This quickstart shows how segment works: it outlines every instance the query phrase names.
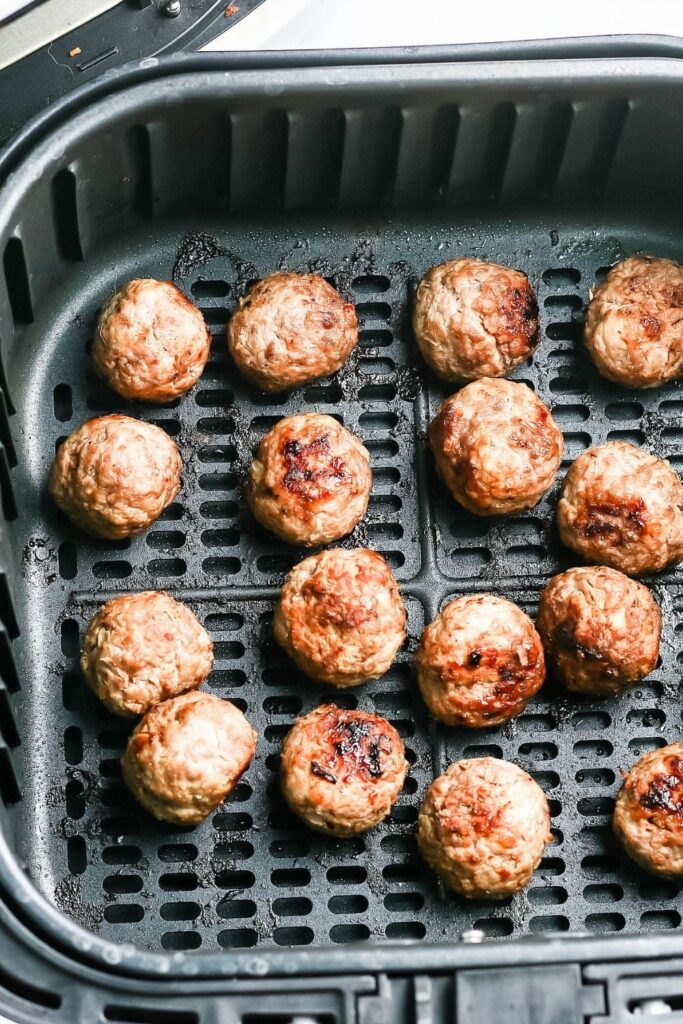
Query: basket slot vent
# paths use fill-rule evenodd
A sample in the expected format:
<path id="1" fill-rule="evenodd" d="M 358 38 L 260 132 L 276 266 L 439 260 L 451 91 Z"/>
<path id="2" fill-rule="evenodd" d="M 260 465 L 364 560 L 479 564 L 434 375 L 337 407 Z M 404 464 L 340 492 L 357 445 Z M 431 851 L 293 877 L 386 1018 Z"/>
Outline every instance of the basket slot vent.
<path id="1" fill-rule="evenodd" d="M 4 626 L 11 639 L 15 639 L 19 634 L 19 629 L 7 575 L 0 570 L 0 637 L 2 634 L 2 627 Z M 18 679 L 16 668 L 12 672 L 13 661 L 9 668 L 10 682 L 10 687 L 13 688 L 11 682 L 12 678 Z M 5 662 L 3 659 L 0 663 L 4 671 Z M 2 642 L 0 638 L 0 650 L 2 650 Z M 17 682 L 17 689 L 19 685 Z"/>
<path id="2" fill-rule="evenodd" d="M 15 324 L 23 325 L 32 323 L 34 319 L 33 303 L 23 242 L 19 237 L 13 236 L 8 241 L 4 252 L 3 261 L 7 290 L 13 317 Z"/>
<path id="3" fill-rule="evenodd" d="M 5 519 L 9 521 L 16 519 L 18 512 L 13 489 L 8 455 L 4 445 L 0 441 L 0 495 L 2 499 L 2 511 Z"/>
<path id="4" fill-rule="evenodd" d="M 21 798 L 21 792 L 12 757 L 9 749 L 3 738 L 0 738 L 0 797 L 6 805 L 18 802 Z"/>
<path id="5" fill-rule="evenodd" d="M 432 112 L 419 107 L 403 110 L 403 128 L 397 162 L 394 201 L 397 206 L 422 204 L 427 205 L 443 198 L 447 186 L 458 132 L 459 114 L 457 107 L 452 104 L 438 108 Z"/>
<path id="6" fill-rule="evenodd" d="M 150 218 L 153 213 L 153 194 L 150 134 L 146 125 L 133 125 L 127 132 L 125 140 L 127 171 L 127 176 L 132 183 L 131 207 L 134 213 L 142 218 Z"/>
<path id="7" fill-rule="evenodd" d="M 119 1024 L 199 1024 L 200 1018 L 196 1012 L 189 1010 L 181 1010 L 168 1008 L 158 1009 L 153 1006 L 138 1006 L 106 1005 L 103 1012 L 104 1019 Z"/>
<path id="8" fill-rule="evenodd" d="M 69 168 L 63 168 L 53 177 L 51 193 L 53 219 L 58 250 L 64 260 L 83 260 L 83 255 L 78 218 L 77 199 L 77 183 L 76 176 L 73 170 Z"/>
<path id="9" fill-rule="evenodd" d="M 17 462 L 16 452 L 14 442 L 11 434 L 9 418 L 10 414 L 13 410 L 8 398 L 9 393 L 7 388 L 2 360 L 0 358 L 0 440 L 4 445 L 6 451 L 10 466 L 15 466 Z"/>
<path id="10" fill-rule="evenodd" d="M 21 742 L 14 715 L 10 699 L 8 690 L 4 683 L 0 680 L 0 731 L 3 738 L 9 747 L 13 748 L 18 746 Z"/>
<path id="11" fill-rule="evenodd" d="M 0 676 L 4 681 L 10 692 L 17 692 L 20 688 L 20 683 L 8 632 L 4 627 L 0 616 Z M 0 573 L 0 583 L 2 580 L 2 576 Z"/>
<path id="12" fill-rule="evenodd" d="M 397 164 L 400 148 L 403 125 L 403 115 L 399 108 L 385 108 L 380 110 L 347 110 L 346 115 L 346 135 L 339 189 L 339 207 L 347 209 L 386 206 L 391 202 L 395 186 Z"/>
<path id="13" fill-rule="evenodd" d="M 334 207 L 337 202 L 344 147 L 345 123 L 343 112 L 338 108 L 320 113 L 310 113 L 303 115 L 292 113 L 288 115 L 288 138 L 284 201 L 286 209 L 290 210 L 314 207 L 318 209 Z"/>
<path id="14" fill-rule="evenodd" d="M 153 215 L 157 217 L 178 213 L 184 216 L 191 212 L 215 214 L 227 208 L 228 200 L 231 141 L 231 127 L 229 117 L 222 111 L 184 111 L 185 117 L 152 123 L 148 126 L 150 145 Z M 250 161 L 251 155 L 245 149 L 243 159 Z"/>
<path id="15" fill-rule="evenodd" d="M 58 993 L 42 988 L 27 981 L 22 977 L 11 974 L 4 967 L 0 967 L 0 986 L 20 999 L 48 1010 L 58 1010 L 62 1004 L 62 998 Z"/>
<path id="16" fill-rule="evenodd" d="M 282 207 L 284 196 L 289 121 L 284 110 L 273 110 L 265 114 L 241 112 L 233 115 L 231 120 L 233 141 L 230 174 L 230 191 L 231 207 L 238 211 L 261 210 L 265 207 L 274 211 Z"/>

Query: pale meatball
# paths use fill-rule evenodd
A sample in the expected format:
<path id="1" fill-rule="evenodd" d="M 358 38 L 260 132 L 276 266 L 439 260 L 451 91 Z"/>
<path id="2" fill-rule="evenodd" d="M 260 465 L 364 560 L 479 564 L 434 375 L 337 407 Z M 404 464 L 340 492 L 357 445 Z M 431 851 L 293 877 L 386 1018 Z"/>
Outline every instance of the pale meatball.
<path id="1" fill-rule="evenodd" d="M 161 403 L 172 400 L 192 388 L 203 372 L 210 353 L 210 336 L 201 313 L 172 282 L 138 278 L 126 284 L 110 298 L 101 311 L 92 348 L 92 356 L 95 369 L 108 385 L 125 398 Z"/>
<path id="2" fill-rule="evenodd" d="M 453 383 L 462 383 L 480 378 L 505 376 L 532 355 L 539 338 L 538 304 L 532 287 L 525 273 L 507 267 L 473 258 L 454 259 L 430 269 L 419 284 L 413 315 L 414 332 L 423 357 L 436 373 Z"/>
<path id="3" fill-rule="evenodd" d="M 305 674 L 314 679 L 340 687 L 355 686 L 380 676 L 389 669 L 405 639 L 406 612 L 394 575 L 384 558 L 375 552 L 363 549 L 331 549 L 309 557 L 292 569 L 282 589 L 281 597 L 275 609 L 274 636 Z"/>
<path id="4" fill-rule="evenodd" d="M 49 490 L 58 507 L 78 526 L 89 534 L 109 539 L 125 538 L 144 531 L 176 497 L 181 485 L 182 460 L 177 446 L 160 427 L 125 416 L 109 415 L 87 421 L 70 435 L 60 447 L 52 465 L 49 481 Z"/>
<path id="5" fill-rule="evenodd" d="M 583 452 L 571 466 L 564 481 L 557 512 L 558 526 L 562 541 L 589 562 L 603 563 L 630 575 L 656 572 L 683 558 L 683 484 L 668 462 L 624 442 L 612 442 Z"/>
<path id="6" fill-rule="evenodd" d="M 617 799 L 613 819 L 614 831 L 626 851 L 641 867 L 664 877 L 679 878 L 683 876 L 683 743 L 673 743 L 647 753 L 640 759 L 626 776 Z"/>
<path id="7" fill-rule="evenodd" d="M 132 733 L 121 761 L 124 781 L 144 808 L 160 820 L 188 825 L 200 823 L 226 798 L 248 766 L 255 752 L 256 733 L 240 710 L 229 702 L 207 693 L 192 691 L 158 704 L 147 713 Z"/>
<path id="8" fill-rule="evenodd" d="M 548 409 L 528 386 L 500 379 L 485 378 L 468 385 L 445 401 L 430 427 L 429 438 L 438 471 L 452 495 L 465 509 L 477 515 L 494 515 L 515 513 L 535 506 L 553 484 L 563 453 L 563 436 Z"/>
<path id="9" fill-rule="evenodd" d="M 257 282 L 239 303 L 228 324 L 228 348 L 239 370 L 254 384 L 263 390 L 273 392 L 293 388 L 335 372 L 343 365 L 358 341 L 357 319 L 354 305 L 345 302 L 332 285 L 319 275 L 280 272 Z"/>
<path id="10" fill-rule="evenodd" d="M 282 540 L 307 546 L 329 543 L 348 534 L 364 516 L 369 501 L 372 479 L 368 452 L 360 440 L 331 417 L 312 413 L 283 418 L 263 437 L 251 466 L 247 488 L 247 500 L 256 519 Z"/>
<path id="11" fill-rule="evenodd" d="M 573 692 L 608 696 L 617 694 L 639 682 L 655 668 L 658 659 L 661 630 L 661 611 L 653 596 L 646 587 L 618 571 L 604 566 L 573 568 L 553 578 L 542 593 L 539 606 L 538 627 L 549 664 L 566 687 Z"/>
<path id="12" fill-rule="evenodd" d="M 340 836 L 349 836 L 372 828 L 388 815 L 402 788 L 408 768 L 402 740 L 392 725 L 380 716 L 355 710 L 343 710 L 334 705 L 323 705 L 296 721 L 284 742 L 281 758 L 282 790 L 291 810 L 313 828 Z"/>
<path id="13" fill-rule="evenodd" d="M 545 678 L 544 654 L 540 638 L 530 618 L 512 602 L 490 594 L 459 597 L 449 603 L 424 630 L 416 656 L 417 677 L 422 696 L 433 715 L 448 725 L 477 728 L 497 725 L 522 712 L 528 701 L 541 687 Z"/>
<path id="14" fill-rule="evenodd" d="M 551 842 L 549 806 L 544 793 L 533 779 L 518 766 L 505 761 L 488 757 L 455 762 L 429 788 L 420 812 L 418 824 L 418 845 L 425 860 L 438 874 L 445 885 L 465 897 L 476 899 L 501 899 L 524 888 L 541 860 L 546 843 Z"/>
<path id="15" fill-rule="evenodd" d="M 85 634 L 81 658 L 81 668 L 88 683 L 95 693 L 112 712 L 124 715 L 140 715 L 162 701 L 199 686 L 210 673 L 213 663 L 213 646 L 210 637 L 189 608 L 164 593 L 150 591 L 116 597 L 104 604 L 92 619 Z"/>
<path id="16" fill-rule="evenodd" d="M 601 374 L 616 383 L 635 388 L 652 388 L 677 378 L 683 370 L 683 267 L 672 260 L 638 256 L 626 259 L 612 267 L 604 281 L 595 289 L 588 307 L 584 335 L 586 345 Z"/>

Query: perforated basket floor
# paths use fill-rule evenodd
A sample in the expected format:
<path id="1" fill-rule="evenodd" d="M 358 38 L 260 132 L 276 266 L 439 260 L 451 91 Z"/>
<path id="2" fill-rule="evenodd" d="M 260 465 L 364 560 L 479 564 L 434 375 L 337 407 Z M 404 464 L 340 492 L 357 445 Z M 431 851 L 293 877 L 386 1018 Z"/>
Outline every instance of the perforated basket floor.
<path id="1" fill-rule="evenodd" d="M 420 366 L 408 319 L 414 284 L 426 267 L 463 251 L 523 268 L 538 291 L 544 332 L 537 356 L 515 374 L 550 405 L 567 438 L 563 470 L 587 446 L 617 437 L 644 444 L 683 469 L 682 393 L 675 383 L 652 392 L 627 393 L 601 380 L 578 345 L 587 290 L 609 263 L 635 250 L 678 256 L 670 238 L 609 225 L 548 225 L 520 218 L 513 227 L 487 223 L 411 222 L 358 230 L 339 217 L 321 229 L 319 222 L 233 223 L 228 230 L 185 237 L 189 225 L 167 224 L 156 233 L 133 234 L 78 268 L 30 330 L 31 368 L 22 390 L 20 447 L 27 466 L 22 585 L 28 610 L 19 650 L 24 687 L 19 705 L 25 763 L 19 848 L 37 884 L 62 911 L 106 938 L 169 950 L 340 944 L 363 939 L 448 939 L 473 926 L 495 937 L 529 932 L 666 930 L 681 928 L 678 885 L 652 879 L 625 862 L 610 838 L 609 819 L 621 774 L 640 754 L 680 735 L 681 574 L 662 574 L 653 584 L 665 619 L 662 662 L 649 681 L 617 701 L 570 700 L 549 682 L 520 718 L 501 729 L 473 732 L 436 727 L 420 702 L 410 662 L 421 628 L 448 596 L 476 590 L 505 594 L 533 615 L 541 585 L 571 561 L 556 540 L 553 513 L 559 483 L 534 511 L 507 519 L 477 520 L 452 504 L 434 475 L 425 443 L 425 427 L 447 391 Z M 371 452 L 375 483 L 368 516 L 346 544 L 372 546 L 385 555 L 397 573 L 409 610 L 409 642 L 394 668 L 379 681 L 343 694 L 308 682 L 273 644 L 270 623 L 277 586 L 304 552 L 273 541 L 248 515 L 240 492 L 251 453 L 261 434 L 282 415 L 313 409 L 331 412 L 359 434 Z M 98 605 L 111 594 L 152 587 L 167 589 L 189 603 L 215 639 L 216 666 L 207 687 L 242 707 L 259 733 L 256 759 L 229 799 L 203 826 L 188 830 L 154 823 L 123 790 L 118 761 L 130 727 L 103 711 L 79 677 L 78 654 L 84 627 Z M 554 840 L 528 890 L 499 905 L 467 902 L 445 893 L 418 858 L 414 834 L 419 804 L 431 779 L 453 759 L 484 754 L 508 758 L 531 772 L 550 797 Z M 295 716 L 329 698 L 385 714 L 404 736 L 413 769 L 390 819 L 365 836 L 339 841 L 309 831 L 286 811 L 278 789 L 278 749 Z M 90 415 L 118 410 L 158 422 L 180 443 L 185 465 L 182 494 L 147 534 L 131 541 L 99 544 L 73 533 L 45 496 L 46 469 L 59 440 Z M 281 267 L 322 272 L 357 304 L 362 333 L 358 352 L 339 375 L 278 399 L 244 387 L 227 356 L 223 330 L 230 310 L 248 281 Z M 175 265 L 176 280 L 200 306 L 214 335 L 212 358 L 198 387 L 174 407 L 153 409 L 124 403 L 94 380 L 85 355 L 98 307 L 112 287 L 131 276 L 169 277 Z"/>

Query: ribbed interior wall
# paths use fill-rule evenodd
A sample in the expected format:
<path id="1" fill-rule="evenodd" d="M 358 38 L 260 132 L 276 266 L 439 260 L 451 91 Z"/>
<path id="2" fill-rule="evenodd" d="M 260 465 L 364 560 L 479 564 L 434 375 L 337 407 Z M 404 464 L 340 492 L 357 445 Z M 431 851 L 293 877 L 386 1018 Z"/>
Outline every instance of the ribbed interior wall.
<path id="1" fill-rule="evenodd" d="M 73 142 L 33 181 L 1 241 L 0 296 L 0 487 L 5 521 L 0 582 L 0 790 L 34 881 L 65 913 L 109 938 L 167 950 L 339 944 L 365 938 L 447 940 L 472 925 L 495 937 L 522 932 L 663 930 L 681 927 L 677 885 L 649 879 L 623 861 L 609 838 L 609 818 L 622 767 L 680 733 L 681 573 L 669 572 L 656 583 L 666 616 L 662 663 L 651 680 L 619 702 L 567 701 L 550 685 L 516 723 L 487 733 L 440 729 L 430 722 L 416 693 L 409 662 L 423 624 L 450 593 L 487 589 L 510 596 L 533 614 L 542 582 L 570 560 L 557 543 L 552 515 L 557 489 L 529 514 L 504 520 L 476 521 L 449 502 L 434 476 L 424 442 L 426 425 L 447 390 L 422 370 L 409 327 L 412 287 L 426 267 L 461 252 L 497 259 L 529 271 L 542 307 L 543 341 L 537 357 L 515 374 L 551 405 L 567 439 L 564 467 L 586 446 L 618 437 L 644 444 L 683 468 L 682 398 L 677 384 L 637 395 L 601 382 L 580 347 L 581 317 L 589 287 L 617 257 L 640 248 L 680 257 L 681 120 L 672 116 L 673 95 L 651 87 L 553 87 L 449 86 L 439 75 L 431 85 L 330 86 L 316 94 L 302 82 L 267 95 L 271 78 L 264 72 L 261 91 L 205 87 L 185 98 L 134 100 Z M 277 786 L 277 750 L 294 717 L 332 694 L 301 678 L 272 644 L 269 625 L 277 586 L 303 552 L 282 546 L 257 528 L 244 511 L 241 488 L 251 449 L 282 414 L 315 409 L 332 412 L 363 438 L 372 455 L 374 486 L 368 519 L 349 541 L 381 550 L 400 579 L 409 609 L 410 643 L 385 679 L 334 699 L 384 713 L 401 730 L 414 769 L 390 820 L 365 837 L 338 842 L 309 832 L 284 810 Z M 117 760 L 129 728 L 106 714 L 86 691 L 77 669 L 82 630 L 104 596 L 153 586 L 170 589 L 189 602 L 215 638 L 217 666 L 207 686 L 245 709 L 261 736 L 257 759 L 228 802 L 203 826 L 190 832 L 159 826 L 143 815 L 122 787 Z M 549 794 L 555 838 L 529 891 L 500 905 L 466 904 L 443 893 L 417 857 L 414 835 L 418 806 L 429 781 L 453 758 L 484 753 L 510 758 L 532 772 Z M 143 538 L 109 544 L 83 539 L 56 515 L 44 493 L 44 479 L 57 443 L 88 416 L 121 410 L 159 423 L 179 442 L 185 460 L 184 487 L 178 499 Z M 223 335 L 229 312 L 248 282 L 280 266 L 323 273 L 356 303 L 362 328 L 358 354 L 339 376 L 282 397 L 264 396 L 242 385 L 227 357 Z M 114 285 L 130 276 L 171 276 L 179 245 L 178 282 L 201 308 L 215 338 L 210 363 L 197 389 L 179 403 L 156 410 L 120 401 L 92 377 L 86 351 L 99 304 Z"/>

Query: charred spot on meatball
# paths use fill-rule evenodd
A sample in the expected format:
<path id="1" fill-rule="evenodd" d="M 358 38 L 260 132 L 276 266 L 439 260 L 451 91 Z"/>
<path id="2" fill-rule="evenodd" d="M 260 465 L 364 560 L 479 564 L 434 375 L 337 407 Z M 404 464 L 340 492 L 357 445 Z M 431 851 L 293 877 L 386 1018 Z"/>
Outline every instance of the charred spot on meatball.
<path id="1" fill-rule="evenodd" d="M 283 793 L 291 810 L 312 827 L 341 836 L 362 832 L 376 825 L 389 813 L 401 790 L 408 767 L 402 740 L 392 725 L 380 716 L 354 710 L 344 710 L 332 705 L 323 705 L 295 722 L 284 743 L 281 759 Z"/>
<path id="2" fill-rule="evenodd" d="M 358 335 L 355 306 L 345 302 L 333 286 L 319 275 L 282 272 L 272 275 L 254 284 L 247 296 L 240 301 L 228 324 L 228 347 L 239 370 L 253 383 L 264 390 L 274 392 L 296 387 L 335 372 L 342 366 L 357 343 Z"/>
<path id="3" fill-rule="evenodd" d="M 541 594 L 537 624 L 544 646 L 547 659 L 555 674 L 570 691 L 608 696 L 618 694 L 642 680 L 655 668 L 658 659 L 661 630 L 661 613 L 656 601 L 647 588 L 617 570 L 604 566 L 573 568 L 553 578 Z"/>
<path id="4" fill-rule="evenodd" d="M 50 472 L 49 490 L 58 507 L 78 526 L 89 534 L 110 539 L 126 538 L 141 532 L 154 522 L 175 497 L 180 488 L 182 463 L 178 447 L 160 427 L 120 415 L 110 415 L 89 420 L 71 434 L 59 448 Z"/>
<path id="5" fill-rule="evenodd" d="M 575 460 L 565 478 L 557 509 L 558 525 L 563 542 L 590 562 L 603 563 L 630 575 L 637 575 L 658 571 L 683 558 L 683 485 L 678 476 L 667 462 L 624 442 L 612 442 L 587 450 Z"/>
<path id="6" fill-rule="evenodd" d="M 331 542 L 351 532 L 366 512 L 372 481 L 368 452 L 359 439 L 330 416 L 317 414 L 305 414 L 283 418 L 262 439 L 251 466 L 247 490 L 247 500 L 256 519 L 283 540 L 308 546 Z"/>
<path id="7" fill-rule="evenodd" d="M 674 743 L 649 752 L 639 759 L 625 777 L 616 802 L 613 820 L 614 831 L 628 855 L 646 870 L 664 877 L 677 878 L 683 877 L 683 743 Z"/>
<path id="8" fill-rule="evenodd" d="M 629 387 L 651 388 L 675 379 L 683 370 L 683 318 L 680 312 L 683 289 L 683 267 L 671 260 L 638 256 L 626 259 L 616 264 L 594 291 L 587 312 L 584 337 L 586 345 L 599 371 L 610 380 Z"/>
<path id="9" fill-rule="evenodd" d="M 563 438 L 549 411 L 531 389 L 524 385 L 500 379 L 484 378 L 468 385 L 445 401 L 430 427 L 429 438 L 437 469 L 453 497 L 467 510 L 478 515 L 510 514 L 535 506 L 554 482 L 563 451 Z"/>
<path id="10" fill-rule="evenodd" d="M 425 860 L 439 875 L 445 885 L 465 897 L 476 899 L 501 899 L 525 887 L 541 860 L 546 843 L 551 840 L 548 802 L 542 790 L 532 778 L 514 764 L 493 758 L 477 758 L 453 763 L 445 774 L 436 779 L 427 792 L 418 818 L 418 845 Z"/>
<path id="11" fill-rule="evenodd" d="M 81 658 L 81 668 L 90 687 L 112 712 L 124 715 L 141 715 L 159 702 L 199 686 L 210 673 L 213 663 L 213 646 L 210 638 L 190 609 L 163 593 L 150 591 L 136 594 L 117 596 L 102 606 L 89 623 L 84 639 Z"/>
<path id="12" fill-rule="evenodd" d="M 537 300 L 528 278 L 521 271 L 476 259 L 456 259 L 430 269 L 418 286 L 413 317 L 413 324 L 417 342 L 424 359 L 437 374 L 454 383 L 463 383 L 485 377 L 504 377 L 532 354 L 538 341 L 539 325 Z"/>
<path id="13" fill-rule="evenodd" d="M 311 678 L 340 687 L 357 685 L 380 676 L 389 669 L 405 639 L 406 612 L 395 578 L 387 562 L 378 553 L 362 549 L 332 549 L 309 557 L 293 568 L 287 578 L 275 611 L 274 636 L 301 669 Z"/>
<path id="14" fill-rule="evenodd" d="M 476 728 L 497 725 L 521 713 L 529 700 L 541 687 L 545 678 L 545 663 L 541 641 L 530 619 L 513 603 L 493 595 L 470 595 L 452 600 L 424 630 L 416 656 L 417 680 L 423 697 L 432 714 L 446 724 Z"/>

